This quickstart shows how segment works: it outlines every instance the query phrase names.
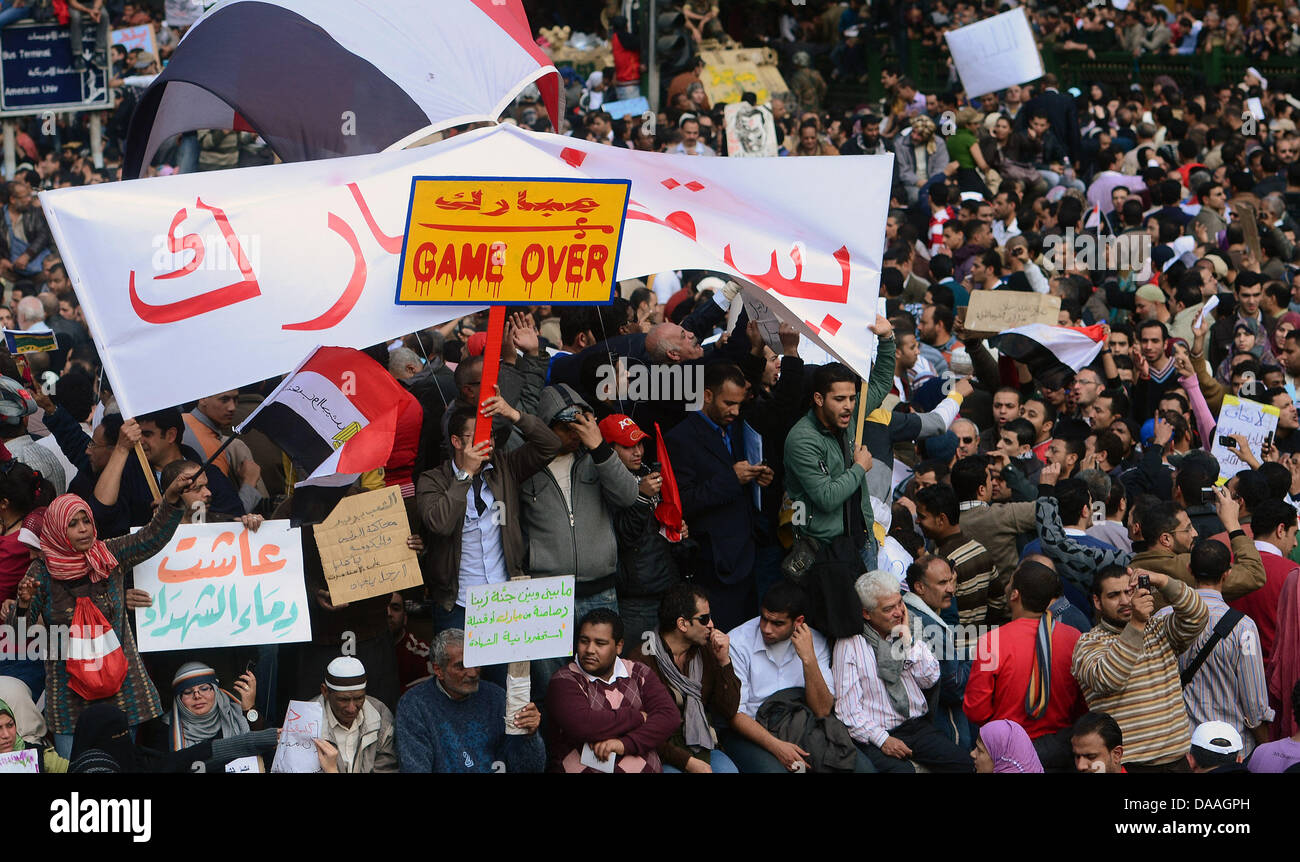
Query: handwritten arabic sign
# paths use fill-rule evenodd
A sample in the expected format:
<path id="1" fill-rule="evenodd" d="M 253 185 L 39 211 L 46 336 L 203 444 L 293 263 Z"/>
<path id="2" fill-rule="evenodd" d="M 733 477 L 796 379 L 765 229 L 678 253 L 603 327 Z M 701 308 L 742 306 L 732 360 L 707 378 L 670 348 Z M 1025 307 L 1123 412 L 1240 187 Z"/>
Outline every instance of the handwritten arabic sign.
<path id="1" fill-rule="evenodd" d="M 388 486 L 381 489 L 345 498 L 314 532 L 332 602 L 336 605 L 388 594 L 398 590 L 421 585 L 423 581 L 415 552 L 405 544 L 411 530 L 399 487 Z"/>
<path id="2" fill-rule="evenodd" d="M 468 668 L 519 661 L 567 656 L 573 652 L 574 620 L 574 577 L 566 576 L 472 586 L 468 588 L 465 624 L 466 640 L 464 663 Z"/>
<path id="3" fill-rule="evenodd" d="M 397 304 L 476 303 L 607 303 L 611 300 L 631 181 L 415 177 L 412 182 L 411 200 L 397 295 Z"/>
<path id="4" fill-rule="evenodd" d="M 36 749 L 25 748 L 21 750 L 0 754 L 0 774 L 13 773 L 21 773 L 34 774 L 39 773 L 39 768 Z"/>
<path id="5" fill-rule="evenodd" d="M 265 521 L 255 534 L 239 524 L 208 523 L 179 526 L 170 543 L 158 554 L 134 568 L 135 587 L 150 593 L 153 606 L 136 610 L 137 640 L 141 652 L 306 641 L 311 638 L 299 529 L 289 527 L 289 521 Z"/>
<path id="6" fill-rule="evenodd" d="M 1042 294 L 1003 290 L 976 290 L 971 292 L 964 322 L 965 329 L 971 333 L 996 334 L 1012 328 L 1037 323 L 1057 326 L 1061 301 L 1060 297 Z"/>
<path id="7" fill-rule="evenodd" d="M 1224 482 L 1249 467 L 1230 450 L 1219 443 L 1218 437 L 1242 434 L 1246 436 L 1251 452 L 1257 459 L 1261 458 L 1263 443 L 1268 436 L 1276 431 L 1280 413 L 1277 407 L 1239 398 L 1232 395 L 1225 395 L 1220 410 L 1211 454 L 1217 459 L 1220 466 L 1220 482 Z"/>
<path id="8" fill-rule="evenodd" d="M 302 701 L 290 700 L 272 765 L 271 773 L 315 773 L 322 772 L 313 739 L 320 738 L 323 725 L 323 709 L 321 704 L 314 701 Z"/>

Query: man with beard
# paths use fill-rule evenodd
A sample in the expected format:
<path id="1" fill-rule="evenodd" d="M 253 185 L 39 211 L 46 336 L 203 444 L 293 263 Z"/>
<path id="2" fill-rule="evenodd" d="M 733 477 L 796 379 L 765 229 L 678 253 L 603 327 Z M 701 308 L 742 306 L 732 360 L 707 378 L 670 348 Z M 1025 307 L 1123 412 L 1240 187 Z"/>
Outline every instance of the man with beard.
<path id="1" fill-rule="evenodd" d="M 877 154 L 882 155 L 888 152 L 885 143 L 880 134 L 880 118 L 871 114 L 864 114 L 855 119 L 854 127 L 858 130 L 853 134 L 849 138 L 841 148 L 841 155 L 866 155 Z"/>
<path id="2" fill-rule="evenodd" d="M 495 772 L 500 764 L 506 772 L 541 772 L 545 761 L 545 749 L 537 733 L 541 716 L 535 704 L 528 703 L 509 720 L 518 733 L 507 733 L 505 690 L 489 681 L 481 681 L 479 667 L 464 667 L 464 630 L 453 628 L 442 631 L 434 640 L 431 650 L 434 677 L 412 688 L 399 702 L 396 717 L 397 753 L 401 772 Z"/>
<path id="3" fill-rule="evenodd" d="M 1186 757 L 1191 744 L 1191 730 L 1183 700 L 1177 656 L 1198 638 L 1208 619 L 1208 608 L 1198 593 L 1179 580 L 1146 570 L 1109 566 L 1098 571 L 1093 581 L 1093 601 L 1097 614 L 1097 625 L 1078 640 L 1070 669 L 1083 692 L 1090 710 L 1103 711 L 1115 718 L 1124 732 L 1126 768 L 1133 772 L 1188 772 Z M 1155 606 L 1153 591 L 1158 591 L 1173 608 L 1173 613 L 1154 618 Z"/>

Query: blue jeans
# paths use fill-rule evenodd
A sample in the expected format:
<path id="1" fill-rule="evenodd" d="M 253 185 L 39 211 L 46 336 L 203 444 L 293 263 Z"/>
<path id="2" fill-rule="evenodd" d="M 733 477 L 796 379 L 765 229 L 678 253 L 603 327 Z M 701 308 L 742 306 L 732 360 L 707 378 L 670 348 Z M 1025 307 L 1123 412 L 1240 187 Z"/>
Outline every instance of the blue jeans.
<path id="1" fill-rule="evenodd" d="M 15 22 L 28 16 L 31 10 L 29 6 L 19 7 L 13 5 L 14 0 L 5 0 L 0 6 L 0 28 L 6 27 Z"/>
<path id="2" fill-rule="evenodd" d="M 709 762 L 713 773 L 738 774 L 739 770 L 734 762 L 719 748 L 715 748 L 710 755 Z M 664 763 L 662 772 L 666 774 L 679 774 L 683 771 Z"/>
<path id="3" fill-rule="evenodd" d="M 631 653 L 641 644 L 647 641 L 650 633 L 658 630 L 658 610 L 660 603 L 660 598 L 634 597 L 621 597 L 620 602 L 620 612 L 625 628 L 624 647 L 623 654 Z"/>
<path id="4" fill-rule="evenodd" d="M 193 173 L 197 171 L 200 149 L 196 132 L 184 132 L 179 136 L 177 160 L 178 173 Z"/>

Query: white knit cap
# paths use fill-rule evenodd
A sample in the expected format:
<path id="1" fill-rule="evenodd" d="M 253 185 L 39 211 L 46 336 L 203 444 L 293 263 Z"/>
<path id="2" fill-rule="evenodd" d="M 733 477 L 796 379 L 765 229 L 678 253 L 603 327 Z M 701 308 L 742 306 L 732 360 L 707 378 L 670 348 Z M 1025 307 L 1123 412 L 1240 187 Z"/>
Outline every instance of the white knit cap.
<path id="1" fill-rule="evenodd" d="M 330 689 L 336 691 L 353 691 L 364 690 L 366 686 L 366 671 L 361 661 L 354 656 L 341 656 L 331 661 L 327 668 L 325 684 Z"/>

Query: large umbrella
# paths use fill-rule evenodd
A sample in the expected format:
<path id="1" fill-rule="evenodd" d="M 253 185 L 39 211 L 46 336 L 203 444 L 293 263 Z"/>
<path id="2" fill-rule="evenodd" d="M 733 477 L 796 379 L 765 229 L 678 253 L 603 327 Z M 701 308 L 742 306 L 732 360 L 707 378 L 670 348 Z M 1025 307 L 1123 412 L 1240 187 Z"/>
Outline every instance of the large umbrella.
<path id="1" fill-rule="evenodd" d="M 475 121 L 493 121 L 529 83 L 537 83 L 551 117 L 557 121 L 563 109 L 559 74 L 535 42 L 519 0 L 229 0 L 208 10 L 188 32 L 165 69 L 144 94 L 133 117 L 127 138 L 124 177 L 143 176 L 161 143 L 177 134 L 198 129 L 232 129 L 258 132 L 284 162 L 301 161 L 377 152 L 448 127 Z"/>

